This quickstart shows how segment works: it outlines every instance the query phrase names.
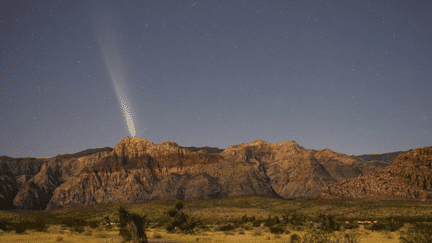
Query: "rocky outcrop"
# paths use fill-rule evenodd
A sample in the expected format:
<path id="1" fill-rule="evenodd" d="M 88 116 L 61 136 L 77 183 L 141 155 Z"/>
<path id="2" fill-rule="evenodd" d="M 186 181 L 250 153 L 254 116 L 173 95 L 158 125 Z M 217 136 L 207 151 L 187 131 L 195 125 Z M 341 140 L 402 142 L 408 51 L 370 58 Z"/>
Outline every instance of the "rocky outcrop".
<path id="1" fill-rule="evenodd" d="M 46 160 L 42 159 L 30 158 L 13 158 L 6 156 L 0 156 L 0 209 L 5 210 L 10 210 L 14 209 L 13 201 L 19 191 L 22 187 L 24 183 L 39 172 Z"/>
<path id="2" fill-rule="evenodd" d="M 412 151 L 412 148 L 411 150 L 405 151 L 400 151 L 388 153 L 380 154 L 368 154 L 356 156 L 349 156 L 357 160 L 364 161 L 368 161 L 366 162 L 372 163 L 376 166 L 381 168 L 386 166 L 392 161 L 398 157 L 401 154 Z"/>
<path id="3" fill-rule="evenodd" d="M 13 174 L 5 164 L 0 175 L 0 202 L 15 208 L 33 210 L 64 208 L 78 205 L 109 204 L 121 201 L 129 203 L 141 203 L 152 200 L 169 199 L 192 200 L 212 199 L 230 197 L 254 196 L 291 199 L 306 198 L 314 198 L 323 187 L 355 177 L 369 174 L 380 168 L 375 161 L 360 161 L 355 158 L 326 149 L 319 151 L 305 149 L 293 141 L 274 144 L 259 140 L 248 143 L 231 146 L 225 150 L 208 147 L 182 147 L 172 142 L 154 144 L 145 139 L 126 137 L 112 148 L 90 149 L 74 154 L 61 155 L 35 163 L 33 170 L 21 168 L 22 173 Z"/>
<path id="4" fill-rule="evenodd" d="M 327 149 L 319 151 L 311 150 L 307 150 L 293 141 L 272 144 L 261 140 L 257 140 L 251 143 L 232 146 L 220 154 L 227 160 L 243 161 L 264 172 L 271 186 L 277 194 L 284 198 L 288 199 L 311 198 L 315 197 L 319 189 L 326 185 L 367 173 L 375 170 L 377 167 L 371 164 L 358 161 L 346 155 L 337 153 Z"/>
<path id="5" fill-rule="evenodd" d="M 317 196 L 318 199 L 349 199 L 372 198 L 416 199 L 428 199 L 432 198 L 432 147 L 426 147 L 415 149 L 405 153 L 401 154 L 387 166 L 372 173 L 354 178 L 322 188 Z"/>
<path id="6" fill-rule="evenodd" d="M 94 164 L 97 159 L 102 156 L 113 150 L 110 148 L 103 148 L 105 149 L 83 151 L 72 155 L 67 155 L 57 156 L 51 159 L 45 159 L 39 172 L 34 176 L 30 178 L 26 177 L 25 179 L 21 176 L 19 181 L 22 182 L 20 188 L 13 201 L 14 208 L 21 209 L 42 210 L 46 208 L 53 195 L 55 189 L 61 184 L 69 179 L 78 175 L 81 171 L 83 169 Z"/>
<path id="7" fill-rule="evenodd" d="M 342 154 L 335 153 L 329 150 L 317 151 L 305 149 L 293 141 L 273 144 L 261 140 L 257 140 L 250 143 L 231 146 L 225 150 L 220 150 L 216 148 L 194 148 L 180 147 L 176 143 L 166 142 L 159 144 L 154 144 L 145 139 L 127 137 L 114 147 L 112 152 L 99 159 L 95 165 L 86 168 L 76 177 L 64 183 L 57 188 L 47 208 L 52 209 L 84 204 L 114 203 L 121 201 L 133 203 L 165 199 L 196 200 L 228 197 L 255 196 L 292 199 L 299 198 L 311 198 L 315 196 L 320 188 L 329 184 L 374 171 L 377 167 L 365 162 L 361 162 Z"/>
<path id="8" fill-rule="evenodd" d="M 220 198 L 228 196 L 245 196 L 252 195 L 274 197 L 278 197 L 269 184 L 264 173 L 244 163 L 227 161 L 219 153 L 192 151 L 187 148 L 179 147 L 176 143 L 166 142 L 156 145 L 145 139 L 127 137 L 116 145 L 111 153 L 101 159 L 94 165 L 83 170 L 80 175 L 63 184 L 57 188 L 47 209 L 58 208 L 80 204 L 114 203 L 119 201 L 132 202 L 142 202 L 150 200 L 170 199 L 191 200 Z"/>

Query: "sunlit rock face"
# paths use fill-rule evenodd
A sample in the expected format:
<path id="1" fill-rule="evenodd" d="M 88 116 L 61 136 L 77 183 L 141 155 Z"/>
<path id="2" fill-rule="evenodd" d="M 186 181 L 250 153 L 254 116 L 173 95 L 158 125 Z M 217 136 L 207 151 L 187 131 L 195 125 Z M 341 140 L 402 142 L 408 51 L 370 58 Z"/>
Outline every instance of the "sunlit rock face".
<path id="1" fill-rule="evenodd" d="M 4 181 L 10 184 L 7 188 L 0 183 L 3 189 L 0 193 L 9 197 L 0 197 L 6 203 L 13 204 L 16 208 L 33 210 L 62 208 L 79 205 L 107 204 L 120 202 L 137 203 L 162 199 L 199 200 L 231 197 L 254 196 L 291 199 L 315 197 L 320 189 L 334 183 L 375 171 L 378 167 L 366 161 L 361 161 L 349 156 L 328 150 L 307 150 L 293 141 L 274 144 L 259 140 L 248 143 L 231 146 L 225 150 L 207 147 L 182 147 L 172 142 L 154 144 L 145 139 L 134 137 L 126 137 L 112 148 L 91 149 L 71 155 L 64 155 L 45 160 L 40 168 L 35 169 L 34 175 L 17 174 Z"/>
<path id="2" fill-rule="evenodd" d="M 432 199 L 432 147 L 424 147 L 401 154 L 387 166 L 383 168 L 366 175 L 354 178 L 322 188 L 317 196 L 318 199 L 349 199 L 372 198 L 410 199 Z"/>
<path id="3" fill-rule="evenodd" d="M 313 198 L 322 187 L 345 179 L 368 173 L 375 170 L 377 167 L 367 163 L 360 162 L 346 155 L 337 153 L 327 149 L 321 151 L 307 150 L 293 141 L 272 144 L 261 140 L 256 140 L 250 143 L 231 146 L 220 154 L 227 160 L 242 161 L 265 173 L 271 186 L 277 194 L 286 199 Z"/>
<path id="4" fill-rule="evenodd" d="M 172 142 L 165 142 L 158 144 L 154 144 L 145 139 L 126 137 L 115 146 L 112 152 L 102 158 L 93 166 L 85 168 L 77 177 L 63 184 L 56 189 L 48 208 L 58 208 L 81 204 L 114 203 L 119 201 L 136 202 L 164 199 L 194 200 L 246 196 L 256 196 L 293 199 L 298 198 L 313 198 L 321 187 L 373 171 L 377 168 L 370 164 L 358 161 L 346 155 L 333 152 L 329 150 L 317 151 L 305 149 L 293 141 L 272 144 L 261 140 L 257 140 L 250 143 L 231 146 L 223 151 L 215 148 L 186 148 Z"/>
<path id="5" fill-rule="evenodd" d="M 13 203 L 16 208 L 21 209 L 42 210 L 46 208 L 53 195 L 56 188 L 63 183 L 76 176 L 85 168 L 94 164 L 100 158 L 108 154 L 113 149 L 107 148 L 103 149 L 97 150 L 88 150 L 81 152 L 81 156 L 77 154 L 71 155 L 57 156 L 50 159 L 46 159 L 39 172 L 30 179 L 24 182 L 16 195 Z M 92 151 L 101 151 L 96 153 Z"/>

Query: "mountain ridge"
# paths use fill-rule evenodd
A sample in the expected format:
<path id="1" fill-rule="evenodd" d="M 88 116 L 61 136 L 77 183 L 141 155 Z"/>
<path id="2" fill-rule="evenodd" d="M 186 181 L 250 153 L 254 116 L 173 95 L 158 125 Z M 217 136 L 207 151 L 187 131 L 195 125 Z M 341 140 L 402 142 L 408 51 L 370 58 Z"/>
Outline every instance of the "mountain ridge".
<path id="1" fill-rule="evenodd" d="M 33 161 L 35 169 L 31 173 L 25 170 L 10 172 L 9 168 L 13 163 L 8 164 L 0 160 L 3 169 L 0 178 L 0 202 L 4 203 L 0 210 L 14 209 L 41 210 L 68 207 L 75 205 L 105 203 L 115 203 L 121 200 L 134 203 L 164 199 L 194 200 L 243 196 L 257 196 L 290 199 L 315 198 L 321 188 L 352 178 L 365 175 L 384 167 L 388 161 L 378 161 L 362 160 L 326 149 L 322 150 L 307 150 L 293 141 L 288 141 L 274 144 L 258 139 L 248 143 L 232 145 L 225 149 L 206 147 L 183 147 L 173 142 L 164 142 L 155 144 L 145 139 L 134 137 L 126 137 L 112 148 L 89 149 L 73 154 L 60 155 L 47 159 L 37 159 Z M 28 166 L 21 163 L 22 168 Z"/>

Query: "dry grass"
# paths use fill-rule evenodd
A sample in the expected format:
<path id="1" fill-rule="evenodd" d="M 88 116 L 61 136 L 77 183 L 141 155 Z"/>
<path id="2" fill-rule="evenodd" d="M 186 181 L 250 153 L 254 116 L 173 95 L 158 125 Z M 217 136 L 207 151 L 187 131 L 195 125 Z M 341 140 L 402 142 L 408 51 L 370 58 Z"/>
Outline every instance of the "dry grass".
<path id="1" fill-rule="evenodd" d="M 185 242 L 195 242 L 198 237 L 200 242 L 224 242 L 237 241 L 270 242 L 265 238 L 270 237 L 272 242 L 289 242 L 291 235 L 296 234 L 303 236 L 313 229 L 305 226 L 290 229 L 288 234 L 275 235 L 270 232 L 268 227 L 253 227 L 251 222 L 239 227 L 234 231 L 221 232 L 211 230 L 240 219 L 246 214 L 260 220 L 267 220 L 269 213 L 272 217 L 294 212 L 305 215 L 309 218 L 317 217 L 321 213 L 333 214 L 345 221 L 372 220 L 391 216 L 402 217 L 408 216 L 415 219 L 432 219 L 431 202 L 384 200 L 331 201 L 299 200 L 288 201 L 284 200 L 250 197 L 252 198 L 230 198 L 214 200 L 206 200 L 194 202 L 185 202 L 184 212 L 188 215 L 197 218 L 210 228 L 196 230 L 197 235 L 169 234 L 164 230 L 157 227 L 146 233 L 150 240 L 176 240 Z M 38 216 L 46 218 L 49 223 L 54 223 L 49 228 L 48 232 L 38 232 L 30 230 L 23 234 L 17 234 L 13 232 L 4 232 L 0 229 L 0 236 L 2 240 L 20 242 L 90 242 L 121 242 L 122 238 L 118 234 L 118 228 L 108 231 L 102 226 L 92 229 L 86 225 L 84 233 L 74 232 L 68 227 L 62 227 L 58 224 L 64 218 L 73 218 L 89 220 L 99 220 L 103 222 L 104 217 L 108 215 L 114 222 L 116 218 L 115 205 L 96 205 L 41 212 L 18 211 L 12 212 L 0 212 L 0 220 L 16 222 L 20 220 L 31 220 Z M 176 201 L 172 200 L 158 201 L 143 204 L 129 205 L 131 212 L 149 213 L 149 220 L 153 221 L 162 217 L 167 210 L 172 208 Z M 366 230 L 362 225 L 358 231 L 363 242 L 398 242 L 399 232 L 375 231 Z"/>

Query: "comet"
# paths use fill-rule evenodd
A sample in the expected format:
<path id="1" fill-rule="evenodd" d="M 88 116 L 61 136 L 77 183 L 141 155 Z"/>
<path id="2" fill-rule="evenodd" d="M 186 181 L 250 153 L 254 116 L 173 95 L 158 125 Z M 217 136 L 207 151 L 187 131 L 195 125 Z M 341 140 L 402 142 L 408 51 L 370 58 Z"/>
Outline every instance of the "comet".
<path id="1" fill-rule="evenodd" d="M 110 80 L 113 86 L 120 106 L 123 111 L 124 118 L 129 132 L 132 138 L 136 136 L 136 132 L 133 117 L 133 112 L 127 97 L 127 83 L 126 76 L 124 72 L 125 68 L 122 66 L 125 62 L 122 57 L 123 57 L 120 47 L 121 43 L 119 36 L 113 26 L 115 26 L 114 22 L 110 18 L 110 14 L 100 14 L 97 19 L 95 29 L 101 53 L 107 70 L 109 74 Z"/>

